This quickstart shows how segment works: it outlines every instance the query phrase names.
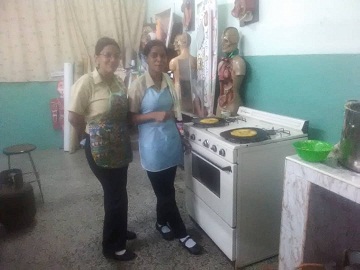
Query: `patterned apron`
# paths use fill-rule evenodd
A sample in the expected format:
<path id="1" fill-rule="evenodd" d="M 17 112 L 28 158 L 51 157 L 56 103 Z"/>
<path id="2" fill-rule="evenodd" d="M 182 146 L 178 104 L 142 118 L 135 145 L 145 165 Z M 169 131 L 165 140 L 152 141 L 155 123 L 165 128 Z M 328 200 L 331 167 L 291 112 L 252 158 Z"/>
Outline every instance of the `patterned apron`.
<path id="1" fill-rule="evenodd" d="M 88 125 L 89 129 L 91 153 L 96 164 L 101 167 L 110 168 L 119 168 L 128 165 L 132 160 L 132 154 L 130 137 L 127 124 L 128 104 L 127 95 L 122 89 L 121 85 L 119 85 L 121 91 L 113 93 L 109 90 L 110 94 L 109 101 L 109 110 L 101 118 L 91 121 Z"/>

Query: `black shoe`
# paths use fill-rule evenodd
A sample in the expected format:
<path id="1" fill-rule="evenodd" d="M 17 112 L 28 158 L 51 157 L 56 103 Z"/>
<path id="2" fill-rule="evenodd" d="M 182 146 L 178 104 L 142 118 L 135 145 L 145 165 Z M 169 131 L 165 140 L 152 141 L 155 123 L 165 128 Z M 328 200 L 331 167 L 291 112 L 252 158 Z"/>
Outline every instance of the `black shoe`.
<path id="1" fill-rule="evenodd" d="M 201 250 L 202 250 L 201 246 L 196 243 L 195 244 L 193 247 L 188 247 L 187 248 L 186 243 L 189 239 L 193 239 L 188 235 L 185 239 L 186 240 L 182 241 L 179 238 L 179 241 L 184 248 L 190 253 L 194 255 L 198 255 L 201 254 Z M 195 242 L 194 239 L 193 241 Z"/>
<path id="2" fill-rule="evenodd" d="M 103 252 L 104 257 L 109 258 L 107 259 L 112 259 L 120 261 L 129 261 L 134 259 L 138 256 L 133 252 L 128 250 L 127 249 L 123 255 L 119 255 L 115 254 L 115 252 Z"/>
<path id="3" fill-rule="evenodd" d="M 129 240 L 133 240 L 137 238 L 137 237 L 136 233 L 131 231 L 127 231 L 126 235 L 126 239 Z"/>
<path id="4" fill-rule="evenodd" d="M 171 229 L 168 225 L 161 225 L 156 222 L 155 226 L 157 230 L 161 233 L 163 239 L 164 239 L 168 241 L 170 241 L 174 239 L 174 235 Z M 166 228 L 166 227 L 171 230 L 169 232 L 165 232 L 162 230 Z"/>

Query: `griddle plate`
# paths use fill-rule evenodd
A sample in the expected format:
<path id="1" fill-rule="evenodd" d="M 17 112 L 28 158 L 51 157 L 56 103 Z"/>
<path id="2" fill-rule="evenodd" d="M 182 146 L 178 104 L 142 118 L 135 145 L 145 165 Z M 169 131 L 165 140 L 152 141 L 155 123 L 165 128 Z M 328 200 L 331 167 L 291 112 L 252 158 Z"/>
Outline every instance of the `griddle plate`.
<path id="1" fill-rule="evenodd" d="M 237 128 L 225 131 L 220 133 L 220 136 L 231 142 L 241 144 L 251 143 L 264 141 L 270 139 L 269 135 L 268 134 L 265 130 L 257 128 L 249 127 L 245 127 L 243 128 Z M 248 129 L 256 131 L 258 133 L 254 136 L 244 137 L 239 137 L 231 135 L 231 132 L 235 130 L 241 130 L 244 129 Z"/>
<path id="2" fill-rule="evenodd" d="M 217 117 L 205 117 L 201 118 L 193 118 L 192 121 L 193 122 L 195 127 L 204 128 L 219 127 L 224 126 L 228 123 L 225 120 L 225 119 Z M 210 118 L 214 118 L 218 120 L 218 122 L 211 124 L 201 123 L 201 121 L 205 119 L 209 119 Z"/>

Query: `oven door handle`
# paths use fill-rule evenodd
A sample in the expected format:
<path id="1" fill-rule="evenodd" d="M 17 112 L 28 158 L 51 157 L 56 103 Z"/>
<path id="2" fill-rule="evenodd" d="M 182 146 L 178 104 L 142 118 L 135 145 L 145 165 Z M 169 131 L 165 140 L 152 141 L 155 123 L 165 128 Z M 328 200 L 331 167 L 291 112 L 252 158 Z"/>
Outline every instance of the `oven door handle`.
<path id="1" fill-rule="evenodd" d="M 232 169 L 231 166 L 228 166 L 222 167 L 214 163 L 208 159 L 202 156 L 198 153 L 193 150 L 192 149 L 193 154 L 197 155 L 199 158 L 203 159 L 218 169 L 226 172 L 232 173 Z"/>

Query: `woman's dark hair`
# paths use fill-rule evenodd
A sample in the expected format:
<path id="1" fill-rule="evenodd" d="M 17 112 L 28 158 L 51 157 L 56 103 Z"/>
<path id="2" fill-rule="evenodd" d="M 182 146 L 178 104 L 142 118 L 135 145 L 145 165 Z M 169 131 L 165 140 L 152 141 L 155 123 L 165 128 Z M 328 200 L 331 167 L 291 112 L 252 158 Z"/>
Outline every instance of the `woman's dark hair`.
<path id="1" fill-rule="evenodd" d="M 116 47 L 121 51 L 119 46 L 117 42 L 113 39 L 108 37 L 101 37 L 97 42 L 95 48 L 95 55 L 99 55 L 105 46 L 112 45 Z"/>
<path id="2" fill-rule="evenodd" d="M 150 40 L 145 46 L 143 52 L 144 55 L 147 56 L 148 56 L 152 48 L 155 46 L 163 47 L 166 53 L 167 53 L 167 49 L 164 43 L 160 40 Z"/>

